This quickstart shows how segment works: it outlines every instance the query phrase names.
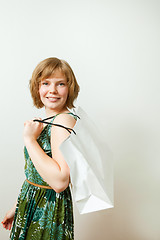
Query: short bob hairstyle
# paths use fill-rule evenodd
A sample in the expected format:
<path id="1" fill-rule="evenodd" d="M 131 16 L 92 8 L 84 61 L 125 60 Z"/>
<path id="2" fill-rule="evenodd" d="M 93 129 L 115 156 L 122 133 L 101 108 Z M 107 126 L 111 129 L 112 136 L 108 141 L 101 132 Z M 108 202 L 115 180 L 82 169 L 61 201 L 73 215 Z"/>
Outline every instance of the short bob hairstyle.
<path id="1" fill-rule="evenodd" d="M 75 107 L 73 103 L 74 101 L 78 96 L 78 95 L 80 88 L 78 84 L 74 74 L 73 71 L 70 66 L 66 61 L 51 57 L 44 60 L 39 63 L 36 67 L 33 72 L 32 77 L 29 82 L 29 85 L 31 94 L 33 101 L 34 106 L 38 108 L 42 108 L 44 106 L 40 98 L 39 92 L 39 88 L 41 81 L 53 75 L 54 75 L 55 70 L 58 70 L 62 72 L 65 76 L 67 80 L 68 88 L 68 96 L 66 102 L 66 106 L 70 109 Z"/>

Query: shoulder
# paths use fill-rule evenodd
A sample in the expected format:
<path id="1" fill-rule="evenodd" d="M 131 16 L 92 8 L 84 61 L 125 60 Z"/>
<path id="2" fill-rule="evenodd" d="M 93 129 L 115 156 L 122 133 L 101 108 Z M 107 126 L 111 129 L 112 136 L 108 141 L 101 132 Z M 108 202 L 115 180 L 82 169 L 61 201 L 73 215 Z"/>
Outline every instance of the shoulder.
<path id="1" fill-rule="evenodd" d="M 65 128 L 52 125 L 51 130 L 51 139 L 52 149 L 53 149 L 60 145 L 70 134 Z M 70 114 L 63 113 L 56 116 L 53 122 L 53 124 L 63 125 L 65 127 L 73 129 L 74 125 L 75 125 L 76 121 L 74 118 L 74 115 Z"/>
<path id="2" fill-rule="evenodd" d="M 67 113 L 62 113 L 58 115 L 57 115 L 53 121 L 53 123 L 58 124 L 65 125 L 63 126 L 69 127 L 73 127 L 76 122 L 76 121 L 73 114 Z"/>

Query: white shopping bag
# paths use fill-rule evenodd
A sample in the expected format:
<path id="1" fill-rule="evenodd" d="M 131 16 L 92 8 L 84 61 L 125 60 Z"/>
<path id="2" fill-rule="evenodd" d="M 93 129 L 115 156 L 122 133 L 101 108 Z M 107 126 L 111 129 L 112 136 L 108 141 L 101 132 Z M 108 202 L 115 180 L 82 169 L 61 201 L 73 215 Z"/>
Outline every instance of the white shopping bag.
<path id="1" fill-rule="evenodd" d="M 96 126 L 89 118 L 82 108 L 78 107 L 75 113 L 77 115 L 81 118 L 77 120 L 73 130 L 76 132 L 76 135 L 72 132 L 68 138 L 61 144 L 60 149 L 67 163 L 70 168 L 70 175 L 72 187 L 72 192 L 73 198 L 75 202 L 80 213 L 81 214 L 92 212 L 113 207 L 113 169 L 112 156 L 111 152 L 106 144 L 104 143 L 102 135 L 99 130 Z"/>

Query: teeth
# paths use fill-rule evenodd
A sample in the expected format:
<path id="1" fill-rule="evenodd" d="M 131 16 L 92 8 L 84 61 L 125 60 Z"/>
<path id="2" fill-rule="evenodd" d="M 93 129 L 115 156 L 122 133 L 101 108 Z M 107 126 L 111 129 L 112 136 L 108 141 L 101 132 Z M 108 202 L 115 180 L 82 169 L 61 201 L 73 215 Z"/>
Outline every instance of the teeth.
<path id="1" fill-rule="evenodd" d="M 59 99 L 57 98 L 47 97 L 49 98 L 47 99 Z"/>
<path id="2" fill-rule="evenodd" d="M 48 97 L 49 100 L 54 101 L 55 99 L 55 101 L 59 99 L 60 98 L 56 98 Z"/>

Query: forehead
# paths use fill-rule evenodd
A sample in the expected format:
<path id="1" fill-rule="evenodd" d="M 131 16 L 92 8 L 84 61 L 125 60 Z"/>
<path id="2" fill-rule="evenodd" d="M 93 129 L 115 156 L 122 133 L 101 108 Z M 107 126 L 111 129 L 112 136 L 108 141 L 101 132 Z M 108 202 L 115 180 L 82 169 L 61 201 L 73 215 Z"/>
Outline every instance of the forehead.
<path id="1" fill-rule="evenodd" d="M 53 74 L 48 77 L 44 78 L 46 81 L 46 79 L 49 80 L 66 80 L 66 76 L 65 75 L 62 71 L 58 70 L 55 70 Z"/>

